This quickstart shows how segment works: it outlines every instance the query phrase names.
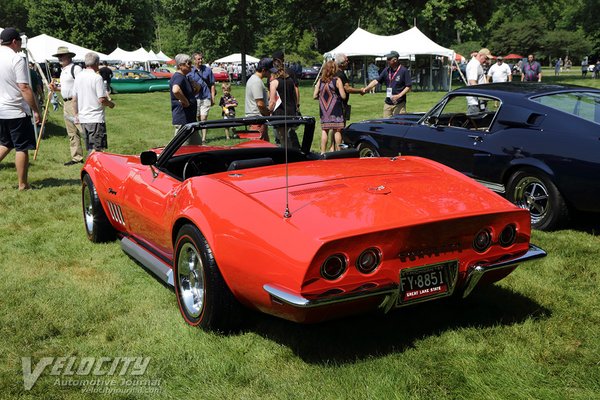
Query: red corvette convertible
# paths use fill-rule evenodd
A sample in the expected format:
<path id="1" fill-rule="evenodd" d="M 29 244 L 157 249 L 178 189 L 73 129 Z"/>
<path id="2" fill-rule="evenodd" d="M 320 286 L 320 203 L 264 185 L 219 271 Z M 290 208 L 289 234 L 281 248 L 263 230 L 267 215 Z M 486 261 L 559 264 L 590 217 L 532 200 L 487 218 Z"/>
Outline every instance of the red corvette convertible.
<path id="1" fill-rule="evenodd" d="M 514 270 L 519 263 L 545 256 L 545 252 L 530 243 L 530 214 L 463 175 L 436 162 L 416 157 L 359 158 L 355 149 L 319 155 L 310 152 L 316 122 L 310 117 L 256 117 L 201 122 L 185 125 L 168 145 L 133 156 L 96 152 L 89 156 L 81 173 L 83 216 L 88 237 L 95 243 L 119 238 L 123 250 L 166 282 L 174 286 L 179 308 L 186 322 L 209 330 L 227 331 L 240 325 L 247 307 L 298 322 L 313 322 L 376 309 L 386 312 L 399 307 L 450 296 L 467 297 L 475 287 L 500 280 Z M 303 133 L 301 148 L 282 148 L 256 139 L 226 148 L 185 144 L 189 137 L 203 128 L 235 128 L 240 131 L 258 123 Z"/>

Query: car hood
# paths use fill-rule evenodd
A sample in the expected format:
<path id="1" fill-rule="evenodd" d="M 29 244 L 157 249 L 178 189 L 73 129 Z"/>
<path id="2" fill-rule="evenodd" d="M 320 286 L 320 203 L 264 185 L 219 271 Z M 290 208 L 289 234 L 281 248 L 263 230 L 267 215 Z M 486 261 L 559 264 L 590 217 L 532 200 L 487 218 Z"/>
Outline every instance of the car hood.
<path id="1" fill-rule="evenodd" d="M 288 174 L 289 186 L 286 193 L 285 164 L 219 174 L 218 179 L 251 197 L 278 216 L 283 216 L 286 209 L 286 198 L 291 216 L 288 222 L 323 239 L 333 238 L 339 235 L 358 234 L 446 219 L 474 215 L 486 212 L 493 213 L 516 209 L 513 205 L 469 178 L 431 161 L 413 157 L 396 157 L 322 161 L 290 164 Z"/>

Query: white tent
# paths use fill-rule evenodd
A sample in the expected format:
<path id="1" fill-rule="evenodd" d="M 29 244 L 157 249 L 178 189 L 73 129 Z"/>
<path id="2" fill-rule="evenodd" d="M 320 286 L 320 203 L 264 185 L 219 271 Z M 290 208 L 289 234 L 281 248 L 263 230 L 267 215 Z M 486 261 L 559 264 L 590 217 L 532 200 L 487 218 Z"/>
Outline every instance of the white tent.
<path id="1" fill-rule="evenodd" d="M 169 61 L 172 59 L 165 54 L 161 50 L 157 55 L 160 61 L 165 61 L 163 62 Z"/>
<path id="2" fill-rule="evenodd" d="M 156 61 L 155 57 L 153 57 L 142 47 L 134 51 L 126 51 L 118 47 L 114 51 L 107 55 L 107 58 L 114 61 L 118 60 L 124 62 L 141 62 Z"/>
<path id="3" fill-rule="evenodd" d="M 373 34 L 361 28 L 357 28 L 348 38 L 337 47 L 329 52 L 331 55 L 336 54 L 343 53 L 349 56 L 382 56 L 390 52 L 391 48 L 388 42 L 389 37 Z"/>
<path id="4" fill-rule="evenodd" d="M 66 46 L 71 52 L 75 53 L 74 61 L 83 61 L 86 53 L 94 51 L 89 49 L 61 40 L 45 34 L 41 34 L 28 40 L 27 47 L 36 62 L 40 63 L 47 60 L 52 61 L 58 61 L 56 57 L 52 57 L 60 46 Z M 96 52 L 102 61 L 108 58 L 104 53 Z"/>
<path id="5" fill-rule="evenodd" d="M 241 63 L 242 61 L 242 57 L 241 53 L 235 53 L 216 60 L 213 62 L 220 63 Z M 250 55 L 246 55 L 246 62 L 257 63 L 260 61 L 259 59 Z"/>
<path id="6" fill-rule="evenodd" d="M 434 42 L 421 32 L 417 27 L 414 27 L 402 33 L 390 37 L 390 44 L 396 47 L 391 47 L 390 50 L 397 50 L 400 56 L 417 55 L 432 55 L 441 56 L 453 59 L 454 55 L 454 51 L 443 47 Z"/>
<path id="7" fill-rule="evenodd" d="M 454 57 L 454 51 L 443 47 L 435 43 L 420 31 L 416 26 L 404 32 L 390 36 L 384 36 L 373 34 L 358 27 L 344 42 L 328 53 L 333 55 L 343 53 L 349 56 L 383 56 L 393 50 L 398 52 L 400 56 L 421 55 L 433 55 L 442 56 L 450 58 Z"/>

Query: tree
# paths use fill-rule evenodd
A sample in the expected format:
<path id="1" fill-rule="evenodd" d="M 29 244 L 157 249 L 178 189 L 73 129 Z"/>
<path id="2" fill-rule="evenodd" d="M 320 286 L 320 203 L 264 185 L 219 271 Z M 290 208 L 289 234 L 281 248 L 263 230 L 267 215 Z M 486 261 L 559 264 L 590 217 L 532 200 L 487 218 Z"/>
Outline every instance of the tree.
<path id="1" fill-rule="evenodd" d="M 3 0 L 2 11 L 0 14 L 0 27 L 4 28 L 11 27 L 28 34 L 28 36 L 35 36 L 30 32 L 26 32 L 28 15 L 27 9 L 21 0 Z"/>
<path id="2" fill-rule="evenodd" d="M 27 0 L 26 4 L 29 11 L 29 26 L 33 31 L 41 32 L 103 52 L 110 52 L 118 45 L 124 49 L 131 50 L 151 43 L 154 37 L 154 3 L 150 0 L 139 0 L 135 1 L 121 0 L 101 0 L 78 2 L 74 2 L 70 0 Z"/>

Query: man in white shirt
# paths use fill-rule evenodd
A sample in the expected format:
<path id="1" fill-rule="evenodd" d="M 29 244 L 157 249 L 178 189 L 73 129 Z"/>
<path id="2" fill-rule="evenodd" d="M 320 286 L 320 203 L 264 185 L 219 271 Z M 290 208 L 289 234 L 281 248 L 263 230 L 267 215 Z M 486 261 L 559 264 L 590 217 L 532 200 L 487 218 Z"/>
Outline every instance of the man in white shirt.
<path id="1" fill-rule="evenodd" d="M 246 84 L 245 101 L 245 108 L 246 116 L 267 116 L 271 114 L 268 108 L 268 95 L 267 90 L 263 82 L 263 78 L 269 78 L 270 74 L 270 70 L 273 66 L 273 60 L 270 58 L 264 58 L 259 61 L 255 72 L 248 80 Z M 269 141 L 268 129 L 266 125 L 252 125 L 248 128 L 252 130 L 258 130 L 261 134 L 261 140 Z"/>
<path id="2" fill-rule="evenodd" d="M 38 106 L 29 83 L 29 73 L 25 59 L 19 54 L 21 47 L 21 38 L 17 30 L 13 28 L 5 28 L 0 34 L 1 45 L 0 50 L 0 162 L 4 159 L 13 148 L 15 149 L 15 163 L 18 179 L 18 190 L 24 190 L 31 189 L 27 179 L 29 163 L 28 150 L 35 150 L 35 135 L 30 115 L 32 110 L 36 124 L 40 122 Z"/>
<path id="3" fill-rule="evenodd" d="M 60 76 L 60 86 L 53 81 L 50 85 L 50 89 L 54 91 L 60 90 L 64 103 L 64 119 L 65 125 L 69 139 L 71 159 L 63 164 L 69 166 L 83 162 L 83 152 L 81 142 L 81 134 L 80 127 L 73 122 L 75 113 L 72 102 L 73 92 L 72 94 L 75 77 L 83 70 L 80 66 L 73 64 L 72 60 L 75 55 L 75 53 L 69 51 L 67 47 L 63 46 L 57 48 L 57 53 L 52 56 L 57 57 L 62 68 Z"/>
<path id="4" fill-rule="evenodd" d="M 492 83 L 503 82 L 512 82 L 512 75 L 510 67 L 507 64 L 503 63 L 503 56 L 498 56 L 496 60 L 496 64 L 492 65 L 488 71 L 487 75 L 489 80 L 490 78 Z"/>
<path id="5" fill-rule="evenodd" d="M 107 138 L 104 107 L 113 108 L 115 105 L 108 97 L 102 77 L 97 73 L 99 69 L 99 56 L 93 52 L 85 54 L 85 63 L 86 69 L 81 72 L 76 78 L 73 87 L 73 105 L 75 112 L 75 122 L 80 124 L 83 132 L 87 151 L 102 151 L 107 148 Z"/>
<path id="6" fill-rule="evenodd" d="M 490 50 L 486 48 L 482 48 L 478 53 L 474 55 L 467 65 L 466 70 L 466 78 L 469 86 L 488 83 L 482 66 L 487 60 L 492 58 Z M 480 113 L 480 106 L 477 97 L 469 96 L 467 98 L 467 114 L 470 115 Z"/>

